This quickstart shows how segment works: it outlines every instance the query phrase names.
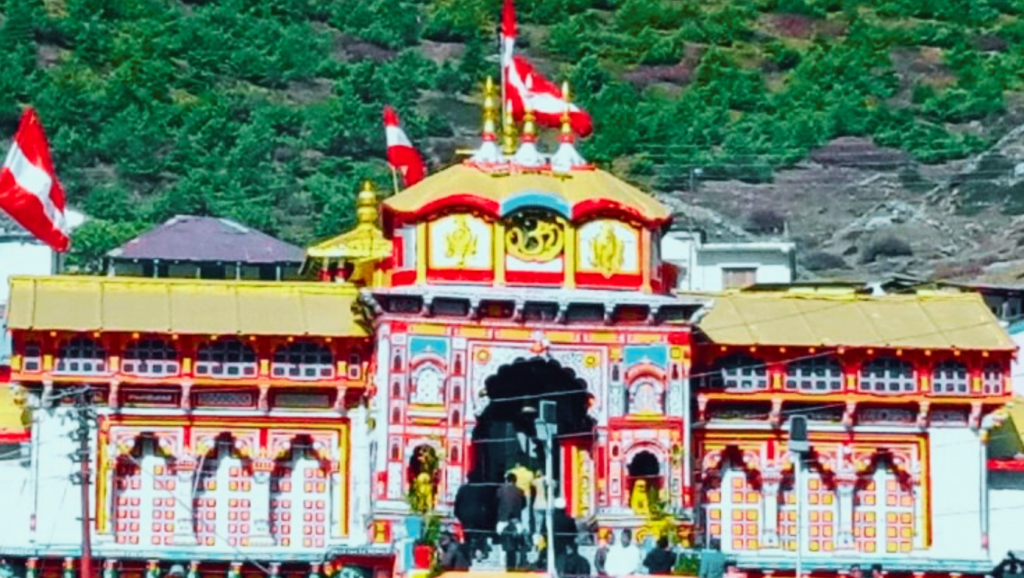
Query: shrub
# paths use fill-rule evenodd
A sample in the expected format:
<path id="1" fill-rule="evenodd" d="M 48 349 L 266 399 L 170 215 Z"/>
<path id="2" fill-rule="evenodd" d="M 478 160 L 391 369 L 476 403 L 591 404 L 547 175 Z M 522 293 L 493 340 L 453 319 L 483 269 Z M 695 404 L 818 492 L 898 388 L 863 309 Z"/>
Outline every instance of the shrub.
<path id="1" fill-rule="evenodd" d="M 909 243 L 891 235 L 879 238 L 870 243 L 862 253 L 861 259 L 862 263 L 871 263 L 876 261 L 880 257 L 905 257 L 914 255 Z"/>
<path id="2" fill-rule="evenodd" d="M 802 257 L 801 264 L 809 271 L 815 272 L 820 271 L 842 269 L 848 269 L 849 267 L 845 260 L 841 256 L 831 253 L 823 251 L 814 251 Z"/>
<path id="3" fill-rule="evenodd" d="M 754 211 L 748 216 L 746 228 L 748 231 L 761 234 L 777 234 L 782 233 L 785 227 L 785 218 L 778 213 L 770 209 L 759 209 Z"/>

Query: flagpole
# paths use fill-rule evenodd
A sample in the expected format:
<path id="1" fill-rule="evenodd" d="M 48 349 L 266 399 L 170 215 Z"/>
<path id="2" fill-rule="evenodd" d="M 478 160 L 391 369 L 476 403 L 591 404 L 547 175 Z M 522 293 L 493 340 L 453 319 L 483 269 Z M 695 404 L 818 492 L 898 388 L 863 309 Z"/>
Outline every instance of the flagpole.
<path id="1" fill-rule="evenodd" d="M 399 186 L 398 181 L 397 172 L 395 168 L 389 164 L 389 168 L 391 169 L 393 184 L 393 189 L 396 196 L 399 192 Z"/>
<path id="2" fill-rule="evenodd" d="M 501 27 L 499 27 L 499 43 L 498 41 L 499 52 L 498 56 L 501 98 L 501 110 L 504 109 L 506 101 L 506 80 L 504 54 L 505 50 L 505 38 Z M 500 117 L 500 120 L 503 134 L 506 128 L 504 124 L 504 113 Z"/>

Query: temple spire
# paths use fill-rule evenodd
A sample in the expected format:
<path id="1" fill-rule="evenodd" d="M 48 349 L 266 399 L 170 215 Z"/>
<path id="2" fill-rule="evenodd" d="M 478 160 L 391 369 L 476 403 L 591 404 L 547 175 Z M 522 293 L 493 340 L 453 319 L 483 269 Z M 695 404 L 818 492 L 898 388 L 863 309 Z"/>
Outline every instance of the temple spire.
<path id="1" fill-rule="evenodd" d="M 551 159 L 552 171 L 558 173 L 567 173 L 576 168 L 582 168 L 588 166 L 586 161 L 575 148 L 575 135 L 571 126 L 571 99 L 568 82 L 564 82 L 562 88 L 563 98 L 566 104 L 561 120 L 561 126 L 559 140 L 560 144 L 558 149 Z"/>
<path id="2" fill-rule="evenodd" d="M 522 167 L 532 168 L 544 165 L 545 161 L 536 146 L 537 138 L 535 118 L 534 112 L 527 99 L 524 103 L 525 107 L 524 114 L 524 122 L 522 134 L 519 147 L 513 158 L 513 163 Z M 532 82 L 532 77 L 528 76 L 526 81 L 528 92 L 531 88 Z"/>
<path id="3" fill-rule="evenodd" d="M 511 157 L 515 154 L 517 147 L 517 135 L 511 99 L 505 105 L 503 128 L 503 153 L 507 156 Z"/>
<path id="4" fill-rule="evenodd" d="M 379 212 L 378 197 L 371 180 L 364 181 L 362 189 L 357 196 L 356 203 L 356 218 L 359 225 L 367 224 L 377 226 L 379 219 Z"/>
<path id="5" fill-rule="evenodd" d="M 497 125 L 499 110 L 495 86 L 492 78 L 488 77 L 485 82 L 483 96 L 483 118 L 482 141 L 480 146 L 471 158 L 472 162 L 483 165 L 499 164 L 502 160 L 497 144 Z"/>

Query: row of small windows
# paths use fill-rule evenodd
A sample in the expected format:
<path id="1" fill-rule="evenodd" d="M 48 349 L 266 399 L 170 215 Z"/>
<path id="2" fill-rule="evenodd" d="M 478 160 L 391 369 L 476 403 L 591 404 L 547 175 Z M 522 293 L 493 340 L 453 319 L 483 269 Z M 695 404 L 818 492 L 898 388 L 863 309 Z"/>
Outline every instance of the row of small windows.
<path id="1" fill-rule="evenodd" d="M 249 378 L 258 375 L 258 358 L 253 348 L 239 340 L 225 340 L 202 344 L 196 354 L 195 375 L 223 378 Z M 271 371 L 273 377 L 303 380 L 331 379 L 335 377 L 334 354 L 325 346 L 315 343 L 302 341 L 279 347 L 274 353 Z M 180 373 L 181 367 L 177 349 L 169 342 L 156 339 L 142 339 L 130 343 L 125 349 L 122 369 L 124 373 L 145 377 L 173 376 Z M 79 337 L 64 342 L 58 349 L 55 366 L 55 373 L 83 375 L 101 375 L 109 372 L 106 350 L 95 340 Z M 24 348 L 23 367 L 28 372 L 40 371 L 42 367 L 40 345 L 29 344 Z M 355 353 L 350 359 L 349 378 L 359 378 L 360 357 Z"/>
<path id="2" fill-rule="evenodd" d="M 843 369 L 835 357 L 817 357 L 786 363 L 786 377 L 785 386 L 787 390 L 823 393 L 843 391 Z M 864 392 L 897 394 L 917 391 L 913 365 L 903 360 L 885 357 L 872 360 L 862 366 L 859 375 L 859 390 Z M 710 377 L 709 383 L 710 387 L 745 390 L 764 390 L 769 388 L 769 376 L 765 362 L 746 356 L 730 356 L 720 362 Z M 952 360 L 946 360 L 933 367 L 933 392 L 943 394 L 967 394 L 971 392 L 969 372 L 965 364 Z M 984 367 L 982 373 L 982 390 L 984 394 L 1001 394 L 1003 390 L 1003 370 L 997 363 L 991 363 Z"/>

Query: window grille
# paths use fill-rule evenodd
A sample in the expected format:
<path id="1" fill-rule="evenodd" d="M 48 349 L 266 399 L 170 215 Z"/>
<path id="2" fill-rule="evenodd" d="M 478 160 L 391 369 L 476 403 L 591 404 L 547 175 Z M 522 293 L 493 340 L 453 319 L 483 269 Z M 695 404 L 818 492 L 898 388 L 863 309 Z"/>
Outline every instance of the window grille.
<path id="1" fill-rule="evenodd" d="M 1004 373 L 1002 367 L 996 363 L 990 363 L 983 368 L 982 379 L 982 383 L 983 393 L 987 395 L 998 395 L 1003 393 L 1004 385 Z"/>
<path id="2" fill-rule="evenodd" d="M 330 350 L 322 345 L 311 342 L 298 342 L 277 348 L 275 354 L 271 372 L 274 377 L 302 380 L 310 380 L 329 379 L 334 377 L 334 359 Z"/>
<path id="3" fill-rule="evenodd" d="M 107 370 L 106 352 L 98 342 L 88 338 L 79 337 L 66 342 L 59 347 L 56 365 L 56 373 L 88 375 L 104 374 Z"/>
<path id="4" fill-rule="evenodd" d="M 157 339 L 145 339 L 131 342 L 126 349 L 124 362 L 122 366 L 125 373 L 143 376 L 154 377 L 176 375 L 180 373 L 180 366 L 177 350 L 165 341 Z"/>
<path id="5" fill-rule="evenodd" d="M 948 394 L 957 394 L 961 395 L 970 393 L 969 376 L 966 366 L 962 363 L 950 360 L 946 360 L 936 365 L 933 371 L 933 390 L 935 393 Z"/>
<path id="6" fill-rule="evenodd" d="M 818 357 L 792 362 L 787 365 L 787 374 L 786 389 L 813 392 L 830 392 L 841 391 L 843 387 L 843 375 L 841 366 L 837 359 L 830 357 Z"/>
<path id="7" fill-rule="evenodd" d="M 221 378 L 236 378 L 255 377 L 257 373 L 257 362 L 254 350 L 250 347 L 237 340 L 228 340 L 204 344 L 199 348 L 196 367 L 196 374 L 202 376 L 209 376 Z"/>
<path id="8" fill-rule="evenodd" d="M 759 390 L 767 389 L 769 385 L 767 367 L 762 361 L 747 356 L 731 356 L 718 364 L 719 375 L 712 377 L 712 386 L 722 387 L 728 389 Z"/>
<path id="9" fill-rule="evenodd" d="M 860 391 L 880 393 L 901 393 L 914 392 L 916 388 L 913 367 L 908 363 L 894 358 L 883 358 L 873 360 L 864 365 L 860 374 Z"/>
<path id="10" fill-rule="evenodd" d="M 41 347 L 35 343 L 30 343 L 25 346 L 23 352 L 23 358 L 22 367 L 25 372 L 37 372 L 41 370 L 42 366 L 42 360 Z"/>

